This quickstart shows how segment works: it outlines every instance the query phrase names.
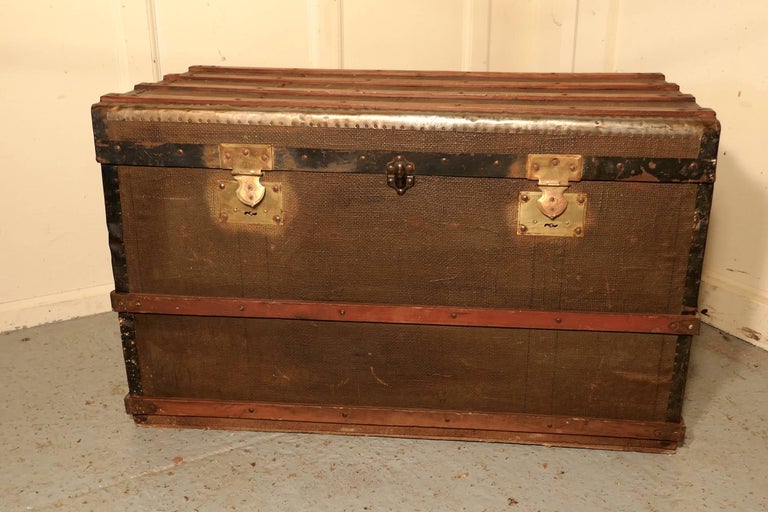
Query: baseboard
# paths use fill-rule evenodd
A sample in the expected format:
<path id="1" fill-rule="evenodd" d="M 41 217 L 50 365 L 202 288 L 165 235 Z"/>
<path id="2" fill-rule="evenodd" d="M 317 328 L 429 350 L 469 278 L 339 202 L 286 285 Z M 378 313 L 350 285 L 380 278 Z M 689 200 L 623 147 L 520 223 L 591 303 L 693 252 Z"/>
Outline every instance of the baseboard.
<path id="1" fill-rule="evenodd" d="M 728 280 L 706 274 L 702 279 L 700 292 L 699 305 L 703 321 L 729 334 L 768 350 L 768 297 L 756 290 L 746 288 Z"/>
<path id="2" fill-rule="evenodd" d="M 111 310 L 109 295 L 114 286 L 109 284 L 27 299 L 0 304 L 0 332 L 7 331 L 104 312 Z"/>

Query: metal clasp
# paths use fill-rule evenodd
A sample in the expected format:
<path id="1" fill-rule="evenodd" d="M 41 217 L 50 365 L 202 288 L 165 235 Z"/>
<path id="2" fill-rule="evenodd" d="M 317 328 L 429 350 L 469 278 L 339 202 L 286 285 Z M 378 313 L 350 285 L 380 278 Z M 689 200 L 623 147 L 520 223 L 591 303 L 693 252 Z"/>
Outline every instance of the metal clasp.
<path id="1" fill-rule="evenodd" d="M 260 177 L 263 176 L 263 171 L 272 169 L 274 164 L 273 146 L 266 145 L 219 144 L 220 167 L 224 169 L 232 169 L 232 175 L 238 183 L 236 194 L 237 198 L 245 205 L 253 207 L 260 203 L 264 198 L 266 191 L 265 187 L 260 183 Z"/>
<path id="2" fill-rule="evenodd" d="M 247 144 L 219 144 L 219 166 L 223 169 L 231 169 L 234 180 L 219 179 L 215 181 L 218 221 L 223 224 L 272 225 L 280 225 L 284 224 L 283 197 L 283 185 L 279 182 L 269 181 L 266 186 L 259 181 L 265 175 L 264 171 L 274 169 L 274 151 L 271 145 Z"/>
<path id="3" fill-rule="evenodd" d="M 583 157 L 579 155 L 533 154 L 528 156 L 526 164 L 526 178 L 538 181 L 540 191 L 525 191 L 520 193 L 520 205 L 518 215 L 518 235 L 538 235 L 568 237 L 582 237 L 584 232 L 584 223 L 587 198 L 586 194 L 565 193 L 571 182 L 580 180 L 583 173 Z"/>
<path id="4" fill-rule="evenodd" d="M 526 165 L 526 175 L 528 179 L 537 179 L 542 195 L 537 204 L 540 211 L 549 218 L 554 220 L 566 210 L 568 203 L 564 196 L 565 191 L 571 181 L 580 181 L 583 170 L 583 157 L 579 155 L 565 155 L 536 154 L 529 155 Z"/>
<path id="5" fill-rule="evenodd" d="M 414 164 L 408 161 L 402 155 L 398 155 L 391 161 L 386 164 L 387 184 L 388 186 L 396 190 L 398 195 L 403 195 L 405 191 L 413 186 L 415 182 L 415 178 L 412 173 L 414 172 L 415 168 Z"/>

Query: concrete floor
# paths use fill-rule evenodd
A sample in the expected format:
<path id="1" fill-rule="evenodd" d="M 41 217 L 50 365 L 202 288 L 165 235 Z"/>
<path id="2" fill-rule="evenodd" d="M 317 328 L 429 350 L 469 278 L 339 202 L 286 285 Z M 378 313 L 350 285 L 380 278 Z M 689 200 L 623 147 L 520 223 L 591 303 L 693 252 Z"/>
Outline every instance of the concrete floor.
<path id="1" fill-rule="evenodd" d="M 656 455 L 513 445 L 312 435 L 140 428 L 124 413 L 122 399 L 126 392 L 116 317 L 111 313 L 0 334 L 0 421 L 0 510 L 140 511 L 298 510 L 367 511 L 395 510 L 548 511 L 637 511 L 768 510 L 768 449 L 766 423 L 768 416 L 768 353 L 707 327 L 695 341 L 685 413 L 688 430 L 687 443 L 674 455 Z"/>

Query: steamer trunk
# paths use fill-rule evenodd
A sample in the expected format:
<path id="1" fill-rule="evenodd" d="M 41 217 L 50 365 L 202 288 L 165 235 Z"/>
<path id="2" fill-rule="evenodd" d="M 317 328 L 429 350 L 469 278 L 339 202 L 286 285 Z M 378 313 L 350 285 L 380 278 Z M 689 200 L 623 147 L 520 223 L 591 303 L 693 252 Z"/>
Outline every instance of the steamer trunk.
<path id="1" fill-rule="evenodd" d="M 155 84 L 141 84 L 131 93 L 106 95 L 92 108 L 97 160 L 101 162 L 115 283 L 112 306 L 119 312 L 129 387 L 126 408 L 139 424 L 481 440 L 661 452 L 674 450 L 683 439 L 682 404 L 691 339 L 698 329 L 697 296 L 715 171 L 719 126 L 715 116 L 658 74 L 540 74 L 308 70 L 195 67 Z"/>

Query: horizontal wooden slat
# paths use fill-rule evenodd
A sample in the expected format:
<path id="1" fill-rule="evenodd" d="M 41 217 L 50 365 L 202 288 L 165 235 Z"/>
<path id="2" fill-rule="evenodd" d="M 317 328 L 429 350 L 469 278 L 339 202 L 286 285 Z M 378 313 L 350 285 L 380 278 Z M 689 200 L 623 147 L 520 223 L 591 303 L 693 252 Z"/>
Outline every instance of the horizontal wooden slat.
<path id="1" fill-rule="evenodd" d="M 699 334 L 699 319 L 689 315 L 656 315 L 518 310 L 429 306 L 310 302 L 232 298 L 204 297 L 112 292 L 112 306 L 115 311 L 126 313 L 171 314 L 178 315 L 297 319 L 332 321 L 492 327 L 615 332 L 628 332 L 670 334 Z"/>
<path id="2" fill-rule="evenodd" d="M 514 76 L 521 77 L 532 80 L 613 81 L 623 80 L 648 81 L 664 81 L 665 77 L 660 73 L 523 73 L 493 72 L 471 73 L 460 71 L 424 71 L 402 70 L 367 70 L 319 68 L 306 69 L 298 68 L 267 68 L 212 66 L 191 66 L 188 74 L 236 74 L 251 75 L 337 77 L 413 77 L 442 79 L 447 78 L 493 79 Z"/>
<path id="3" fill-rule="evenodd" d="M 143 94 L 150 93 L 172 94 L 185 93 L 198 93 L 252 97 L 283 96 L 297 96 L 327 98 L 409 99 L 424 99 L 434 101 L 459 100 L 463 101 L 502 102 L 590 102 L 601 103 L 608 101 L 622 104 L 656 102 L 660 104 L 693 103 L 695 97 L 685 94 L 674 94 L 652 91 L 608 91 L 599 93 L 574 91 L 545 92 L 533 90 L 488 89 L 484 90 L 460 91 L 429 88 L 415 88 L 404 90 L 367 86 L 358 87 L 352 84 L 334 84 L 320 88 L 311 88 L 304 85 L 287 84 L 283 86 L 261 86 L 249 84 L 232 84 L 224 81 L 210 82 L 171 81 L 156 83 L 144 83 L 136 85 L 135 90 Z"/>
<path id="4" fill-rule="evenodd" d="M 532 79 L 523 74 L 509 74 L 504 78 L 489 78 L 479 73 L 475 73 L 443 79 L 429 79 L 417 76 L 400 77 L 396 76 L 368 76 L 331 79 L 317 76 L 289 75 L 230 74 L 223 73 L 207 73 L 168 75 L 165 80 L 203 81 L 212 80 L 228 81 L 232 83 L 257 84 L 262 83 L 275 84 L 279 86 L 291 84 L 300 84 L 323 87 L 336 83 L 353 83 L 359 85 L 375 86 L 380 88 L 409 87 L 439 88 L 455 90 L 488 89 L 583 90 L 603 91 L 620 90 L 644 91 L 648 90 L 665 91 L 678 91 L 679 87 L 675 84 L 659 81 L 624 81 L 620 79 L 600 81 L 588 81 L 564 78 L 560 80 L 544 79 L 540 78 Z"/>
<path id="5" fill-rule="evenodd" d="M 674 440 L 639 439 L 635 438 L 519 432 L 427 427 L 408 427 L 307 422 L 289 422 L 240 418 L 146 415 L 137 415 L 133 418 L 140 426 L 167 428 L 171 427 L 184 428 L 218 429 L 329 434 L 451 440 L 525 444 L 652 453 L 674 453 L 682 439 Z"/>
<path id="6" fill-rule="evenodd" d="M 286 422 L 308 422 L 347 425 L 371 425 L 401 427 L 463 429 L 561 435 L 575 435 L 677 441 L 683 439 L 684 427 L 678 423 L 621 420 L 544 415 L 429 410 L 425 409 L 406 409 L 269 403 L 133 396 L 128 395 L 125 400 L 127 412 L 131 414 L 166 415 L 192 417 L 214 417 L 240 419 L 255 419 Z"/>

